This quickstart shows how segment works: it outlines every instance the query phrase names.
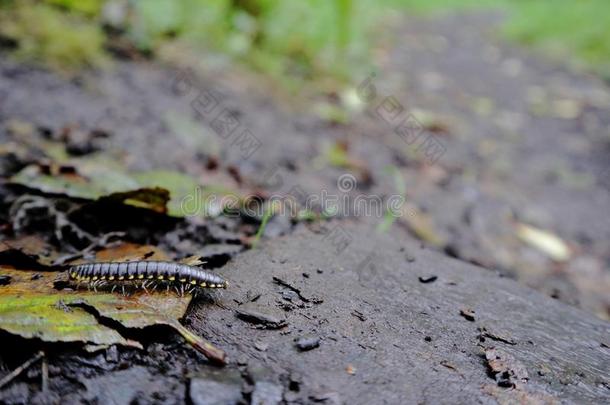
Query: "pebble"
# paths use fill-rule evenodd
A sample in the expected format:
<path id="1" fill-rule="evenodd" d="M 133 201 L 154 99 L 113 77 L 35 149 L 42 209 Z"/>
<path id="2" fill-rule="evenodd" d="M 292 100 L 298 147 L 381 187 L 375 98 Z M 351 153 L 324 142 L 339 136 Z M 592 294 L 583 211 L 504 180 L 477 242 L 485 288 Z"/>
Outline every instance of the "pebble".
<path id="1" fill-rule="evenodd" d="M 320 343 L 320 338 L 318 337 L 301 337 L 296 339 L 296 347 L 301 351 L 307 351 L 319 347 Z"/>

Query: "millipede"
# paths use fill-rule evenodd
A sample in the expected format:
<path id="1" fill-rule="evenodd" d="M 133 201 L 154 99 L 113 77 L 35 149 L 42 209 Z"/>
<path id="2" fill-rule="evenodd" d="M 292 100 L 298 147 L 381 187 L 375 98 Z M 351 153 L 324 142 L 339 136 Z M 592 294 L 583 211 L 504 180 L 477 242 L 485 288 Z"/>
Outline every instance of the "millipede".
<path id="1" fill-rule="evenodd" d="M 168 290 L 173 287 L 178 293 L 188 292 L 192 293 L 207 289 L 228 288 L 228 283 L 222 277 L 193 266 L 171 262 L 157 261 L 133 261 L 129 262 L 101 262 L 82 264 L 71 266 L 68 270 L 70 279 L 79 285 L 83 283 L 94 289 L 111 286 L 113 290 L 119 286 L 125 293 L 125 287 L 129 286 L 142 288 L 148 292 L 148 288 L 154 289 L 160 286 L 166 286 Z"/>

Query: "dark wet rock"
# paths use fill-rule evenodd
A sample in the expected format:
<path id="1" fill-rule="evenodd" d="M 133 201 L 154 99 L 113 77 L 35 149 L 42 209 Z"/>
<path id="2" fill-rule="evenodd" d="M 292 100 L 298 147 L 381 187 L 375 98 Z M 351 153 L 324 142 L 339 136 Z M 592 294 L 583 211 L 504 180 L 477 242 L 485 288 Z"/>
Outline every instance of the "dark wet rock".
<path id="1" fill-rule="evenodd" d="M 163 399 L 173 398 L 175 399 L 180 398 L 183 394 L 183 385 L 178 381 L 169 379 L 159 375 L 153 376 L 147 368 L 140 366 L 133 366 L 125 370 L 110 372 L 104 375 L 80 380 L 85 388 L 86 392 L 83 396 L 84 400 L 100 403 L 110 403 L 119 405 L 123 404 L 127 405 L 136 402 L 156 402 Z"/>
<path id="2" fill-rule="evenodd" d="M 252 399 L 250 403 L 258 405 L 275 405 L 281 403 L 283 399 L 283 388 L 276 384 L 266 381 L 259 381 L 255 383 L 254 390 L 252 393 Z"/>
<path id="3" fill-rule="evenodd" d="M 233 377 L 217 378 L 194 378 L 190 380 L 189 387 L 189 398 L 194 405 L 209 405 L 232 404 L 242 403 L 243 399 L 239 375 L 237 375 L 237 378 Z"/>
<path id="4" fill-rule="evenodd" d="M 320 338 L 318 337 L 301 337 L 297 339 L 296 338 L 295 344 L 297 348 L 301 351 L 308 351 L 316 348 L 319 347 L 320 343 Z"/>
<path id="5" fill-rule="evenodd" d="M 205 307 L 206 316 L 192 325 L 194 330 L 211 331 L 223 339 L 223 347 L 231 358 L 247 357 L 248 367 L 257 360 L 271 375 L 261 378 L 253 375 L 252 381 L 273 381 L 296 372 L 303 376 L 298 392 L 290 390 L 290 397 L 306 403 L 314 401 L 315 394 L 336 392 L 344 403 L 438 403 L 450 398 L 457 403 L 487 402 L 494 400 L 482 387 L 489 385 L 501 388 L 482 357 L 478 327 L 458 314 L 460 309 L 476 308 L 476 321 L 487 329 L 486 343 L 499 346 L 529 370 L 539 370 L 541 362 L 550 368 L 544 377 L 529 371 L 528 394 L 534 396 L 545 393 L 567 401 L 600 403 L 608 392 L 595 381 L 603 381 L 607 352 L 600 344 L 610 332 L 610 325 L 583 312 L 551 299 L 487 270 L 448 258 L 441 253 L 420 248 L 420 243 L 397 238 L 395 234 L 377 235 L 379 245 L 388 253 L 377 256 L 375 283 L 361 285 L 358 278 L 358 267 L 371 251 L 380 248 L 371 244 L 371 230 L 363 225 L 346 227 L 354 241 L 340 256 L 318 235 L 305 230 L 286 238 L 281 238 L 237 257 L 223 269 L 234 281 L 221 306 Z M 258 313 L 277 314 L 278 291 L 287 287 L 271 281 L 273 276 L 299 289 L 303 286 L 292 280 L 305 281 L 307 289 L 324 291 L 325 303 L 308 307 L 296 307 L 284 314 L 288 326 L 278 333 L 253 328 L 248 322 L 235 322 L 228 331 L 224 320 L 242 307 L 230 298 L 245 296 L 248 290 L 260 293 L 255 309 Z M 304 355 L 295 355 L 294 339 L 304 333 L 299 331 L 315 331 L 315 336 L 324 336 L 324 344 Z M 435 282 L 433 288 L 418 281 L 419 274 L 434 274 L 446 282 Z M 407 265 L 399 248 L 406 245 L 417 260 Z M 262 340 L 270 346 L 264 357 L 252 344 Z M 364 322 L 352 313 L 356 309 L 368 317 Z M 290 265 L 280 263 L 279 257 L 290 257 Z M 323 275 L 314 274 L 316 268 L 325 268 Z M 313 275 L 308 280 L 300 275 L 305 271 Z M 566 385 L 559 383 L 560 378 L 572 382 Z"/>

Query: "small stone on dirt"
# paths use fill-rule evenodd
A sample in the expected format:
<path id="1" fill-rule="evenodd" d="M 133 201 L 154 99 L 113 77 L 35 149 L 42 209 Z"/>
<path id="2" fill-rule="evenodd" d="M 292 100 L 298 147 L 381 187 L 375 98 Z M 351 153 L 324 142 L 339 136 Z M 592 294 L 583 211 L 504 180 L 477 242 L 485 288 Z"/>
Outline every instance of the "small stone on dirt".
<path id="1" fill-rule="evenodd" d="M 318 337 L 301 337 L 297 339 L 296 340 L 296 347 L 301 351 L 308 351 L 313 349 L 319 347 L 320 343 L 320 338 Z"/>
<path id="2" fill-rule="evenodd" d="M 295 292 L 291 290 L 287 291 L 283 291 L 282 293 L 282 297 L 284 300 L 291 301 L 296 301 L 299 299 L 299 295 Z"/>
<path id="3" fill-rule="evenodd" d="M 464 308 L 460 310 L 460 315 L 466 319 L 467 320 L 473 322 L 475 321 L 475 311 L 469 308 Z"/>
<path id="4" fill-rule="evenodd" d="M 421 276 L 418 278 L 420 282 L 425 284 L 427 283 L 431 283 L 437 280 L 438 278 L 437 276 L 433 275 L 429 276 Z"/>
<path id="5" fill-rule="evenodd" d="M 285 320 L 270 314 L 264 313 L 254 309 L 242 308 L 236 310 L 236 314 L 238 318 L 244 321 L 251 323 L 260 325 L 265 328 L 270 329 L 278 329 L 283 327 L 287 325 L 287 322 Z"/>
<path id="6" fill-rule="evenodd" d="M 256 342 L 254 346 L 258 351 L 264 352 L 268 349 L 269 345 L 268 343 L 262 342 Z"/>

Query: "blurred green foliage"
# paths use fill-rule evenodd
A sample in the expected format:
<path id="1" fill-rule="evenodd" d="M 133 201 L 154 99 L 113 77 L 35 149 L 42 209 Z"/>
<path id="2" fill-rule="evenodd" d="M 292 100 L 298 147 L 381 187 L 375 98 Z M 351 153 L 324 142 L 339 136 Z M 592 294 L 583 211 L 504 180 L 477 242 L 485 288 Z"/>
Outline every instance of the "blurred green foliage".
<path id="1" fill-rule="evenodd" d="M 103 1 L 101 0 L 46 0 L 45 2 L 51 5 L 57 6 L 63 8 L 64 10 L 77 12 L 92 17 L 98 15 L 101 9 Z"/>
<path id="2" fill-rule="evenodd" d="M 353 70 L 351 64 L 366 61 L 369 34 L 373 25 L 372 12 L 375 8 L 373 0 L 304 0 L 292 2 L 277 0 L 148 0 L 134 3 L 134 18 L 129 27 L 129 35 L 139 48 L 151 50 L 169 37 L 176 38 L 203 45 L 248 63 L 254 67 L 280 77 L 287 76 L 308 79 L 320 74 L 344 75 Z"/>
<path id="3" fill-rule="evenodd" d="M 66 70 L 79 68 L 84 65 L 97 66 L 103 64 L 105 57 L 103 51 L 104 36 L 101 28 L 77 15 L 52 5 L 49 3 L 60 3 L 64 6 L 78 1 L 68 1 L 50 0 L 46 2 L 36 2 L 25 0 L 15 2 L 9 1 L 0 2 L 0 36 L 15 41 L 17 45 L 17 55 L 29 59 L 37 60 L 59 70 Z M 96 0 L 85 1 L 74 10 L 90 13 L 93 9 L 83 6 Z"/>
<path id="4" fill-rule="evenodd" d="M 494 7 L 504 9 L 510 17 L 502 31 L 510 38 L 541 47 L 558 55 L 574 57 L 604 74 L 610 73 L 610 0 L 300 0 L 296 1 L 276 0 L 0 0 L 0 36 L 16 41 L 18 54 L 58 67 L 75 68 L 84 65 L 95 66 L 104 60 L 104 46 L 118 38 L 126 40 L 137 50 L 153 55 L 162 46 L 175 41 L 185 42 L 192 46 L 215 51 L 279 78 L 291 78 L 298 82 L 327 78 L 348 79 L 372 66 L 369 50 L 379 38 L 379 27 L 385 28 L 384 17 L 388 11 L 425 12 L 467 7 L 472 8 Z M 111 23 L 107 14 L 112 14 Z"/>
<path id="5" fill-rule="evenodd" d="M 533 45 L 559 59 L 568 60 L 575 58 L 576 62 L 583 64 L 610 80 L 610 0 L 581 0 L 577 1 L 569 0 L 517 0 L 510 3 L 512 7 L 511 18 L 502 30 L 508 37 L 529 45 Z"/>

